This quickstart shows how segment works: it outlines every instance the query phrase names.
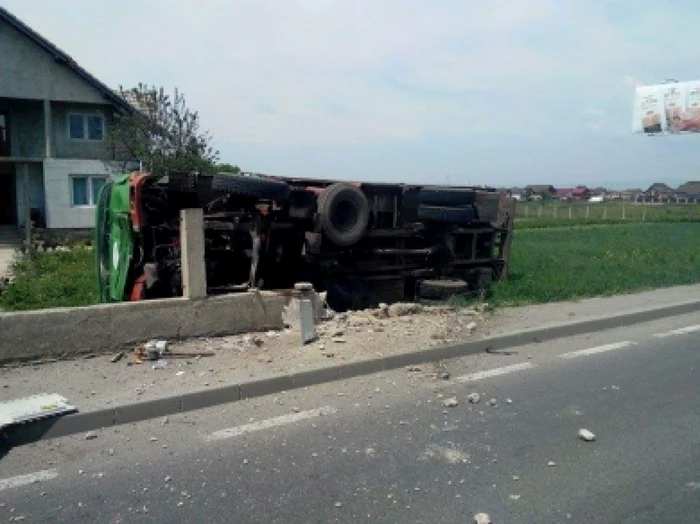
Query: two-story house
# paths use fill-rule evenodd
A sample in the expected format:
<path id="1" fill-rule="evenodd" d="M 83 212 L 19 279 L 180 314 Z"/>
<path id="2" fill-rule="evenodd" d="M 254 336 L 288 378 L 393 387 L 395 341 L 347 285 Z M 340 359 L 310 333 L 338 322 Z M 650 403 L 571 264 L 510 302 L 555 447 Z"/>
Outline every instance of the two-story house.
<path id="1" fill-rule="evenodd" d="M 94 226 L 94 206 L 98 192 L 109 176 L 117 173 L 127 167 L 107 138 L 116 111 L 131 111 L 129 104 L 81 67 L 69 56 L 0 6 L 0 160 L 0 225 L 22 226 L 28 217 L 48 227 L 61 229 L 90 228 Z"/>

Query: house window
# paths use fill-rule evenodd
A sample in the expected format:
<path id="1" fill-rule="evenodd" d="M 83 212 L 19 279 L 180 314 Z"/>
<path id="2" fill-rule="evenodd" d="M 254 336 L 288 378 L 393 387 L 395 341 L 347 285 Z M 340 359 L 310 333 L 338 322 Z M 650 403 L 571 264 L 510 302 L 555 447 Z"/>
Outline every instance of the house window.
<path id="1" fill-rule="evenodd" d="M 104 134 L 104 119 L 102 115 L 94 114 L 74 114 L 68 114 L 68 126 L 69 138 L 73 140 L 80 140 L 99 141 L 103 140 Z"/>
<path id="2" fill-rule="evenodd" d="M 94 206 L 97 202 L 100 190 L 105 185 L 107 178 L 103 176 L 71 176 L 72 194 L 72 206 L 76 207 L 81 206 Z"/>

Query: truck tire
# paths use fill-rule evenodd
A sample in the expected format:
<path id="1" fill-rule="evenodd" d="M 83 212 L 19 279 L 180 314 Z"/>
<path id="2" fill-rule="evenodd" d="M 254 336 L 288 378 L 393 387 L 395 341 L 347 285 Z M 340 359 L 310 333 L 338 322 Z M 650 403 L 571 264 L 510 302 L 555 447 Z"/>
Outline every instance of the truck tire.
<path id="1" fill-rule="evenodd" d="M 468 291 L 469 287 L 466 281 L 458 279 L 441 279 L 437 280 L 422 280 L 419 285 L 419 294 L 420 298 L 429 299 L 446 299 L 458 294 Z"/>
<path id="2" fill-rule="evenodd" d="M 318 212 L 320 216 L 321 229 L 326 237 L 337 246 L 347 247 L 357 243 L 365 234 L 368 226 L 370 215 L 369 205 L 362 190 L 350 184 L 340 182 L 333 184 L 324 189 L 318 198 Z"/>
<path id="3" fill-rule="evenodd" d="M 476 193 L 474 190 L 462 189 L 452 189 L 422 188 L 419 194 L 419 200 L 421 204 L 436 206 L 453 206 L 457 207 L 474 205 L 476 198 Z"/>
<path id="4" fill-rule="evenodd" d="M 418 209 L 418 219 L 421 221 L 429 221 L 433 222 L 457 224 L 464 225 L 472 223 L 475 219 L 475 213 L 473 207 L 444 207 L 421 205 Z"/>
<path id="5" fill-rule="evenodd" d="M 288 199 L 290 191 L 288 184 L 282 181 L 272 179 L 258 176 L 254 176 L 231 174 L 217 174 L 212 177 L 212 190 L 223 191 L 237 195 L 266 200 L 270 200 L 283 201 Z"/>

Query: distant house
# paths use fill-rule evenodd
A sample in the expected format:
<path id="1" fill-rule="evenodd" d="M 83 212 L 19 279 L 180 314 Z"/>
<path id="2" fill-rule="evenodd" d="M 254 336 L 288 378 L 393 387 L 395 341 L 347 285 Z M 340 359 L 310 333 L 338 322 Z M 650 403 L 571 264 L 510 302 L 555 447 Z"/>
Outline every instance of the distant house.
<path id="1" fill-rule="evenodd" d="M 551 185 L 529 185 L 524 188 L 528 197 L 534 200 L 550 200 L 555 197 L 556 193 L 556 189 Z"/>
<path id="2" fill-rule="evenodd" d="M 514 187 L 515 188 L 508 189 L 506 192 L 509 196 L 518 201 L 525 200 L 527 199 L 527 194 L 525 190 L 525 189 Z"/>
<path id="3" fill-rule="evenodd" d="M 675 196 L 677 200 L 681 201 L 690 202 L 700 202 L 700 181 L 689 181 L 679 186 L 675 192 Z"/>
<path id="4" fill-rule="evenodd" d="M 565 201 L 563 200 L 568 200 L 572 198 L 572 188 L 557 188 L 554 195 L 555 199 Z"/>
<path id="5" fill-rule="evenodd" d="M 590 191 L 587 187 L 583 186 L 579 186 L 574 188 L 560 188 L 556 189 L 555 194 L 555 198 L 558 200 L 587 200 L 590 195 Z"/>
<path id="6" fill-rule="evenodd" d="M 628 189 L 616 192 L 617 195 L 619 195 L 620 199 L 626 201 L 637 201 L 644 198 L 644 191 L 640 188 L 631 188 L 633 189 Z"/>
<path id="7" fill-rule="evenodd" d="M 571 190 L 571 195 L 574 200 L 586 200 L 591 196 L 591 191 L 585 186 L 578 186 Z"/>
<path id="8" fill-rule="evenodd" d="M 675 192 L 671 187 L 664 183 L 654 183 L 644 192 L 645 200 L 653 202 L 666 202 L 670 201 L 673 196 Z"/>
<path id="9" fill-rule="evenodd" d="M 604 198 L 608 195 L 609 191 L 605 188 L 601 186 L 592 189 L 591 192 L 591 196 L 603 196 Z"/>

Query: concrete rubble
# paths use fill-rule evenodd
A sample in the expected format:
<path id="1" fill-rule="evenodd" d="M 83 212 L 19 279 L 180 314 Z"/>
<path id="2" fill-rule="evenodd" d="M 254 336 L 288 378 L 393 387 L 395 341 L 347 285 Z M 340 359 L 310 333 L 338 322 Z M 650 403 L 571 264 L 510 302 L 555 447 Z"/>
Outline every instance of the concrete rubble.
<path id="1" fill-rule="evenodd" d="M 589 442 L 595 441 L 596 437 L 595 434 L 590 431 L 586 429 L 580 429 L 578 434 L 580 439 Z"/>
<path id="2" fill-rule="evenodd" d="M 474 523 L 477 524 L 491 524 L 492 522 L 489 515 L 485 513 L 479 513 L 474 516 Z"/>

